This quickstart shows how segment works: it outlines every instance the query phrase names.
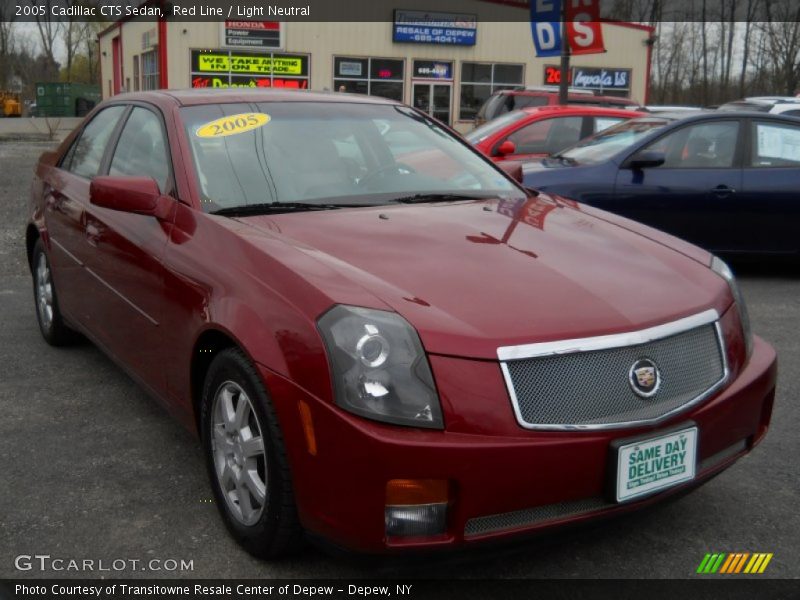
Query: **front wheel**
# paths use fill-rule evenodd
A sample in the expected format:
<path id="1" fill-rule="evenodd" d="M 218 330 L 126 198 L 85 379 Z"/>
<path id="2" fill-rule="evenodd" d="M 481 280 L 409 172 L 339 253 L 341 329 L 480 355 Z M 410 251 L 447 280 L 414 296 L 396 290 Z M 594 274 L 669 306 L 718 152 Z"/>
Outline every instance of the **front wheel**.
<path id="1" fill-rule="evenodd" d="M 237 349 L 228 349 L 219 353 L 212 362 L 205 379 L 201 411 L 201 432 L 206 461 L 217 506 L 228 529 L 237 542 L 252 554 L 261 558 L 277 558 L 297 550 L 302 545 L 303 535 L 297 516 L 289 468 L 281 432 L 274 409 L 259 375 L 244 353 Z"/>

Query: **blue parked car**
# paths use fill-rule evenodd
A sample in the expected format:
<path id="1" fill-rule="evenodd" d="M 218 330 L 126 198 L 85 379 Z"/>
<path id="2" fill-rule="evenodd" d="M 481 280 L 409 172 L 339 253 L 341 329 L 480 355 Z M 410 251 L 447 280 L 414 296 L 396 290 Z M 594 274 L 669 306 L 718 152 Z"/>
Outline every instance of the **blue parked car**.
<path id="1" fill-rule="evenodd" d="M 556 155 L 523 165 L 523 179 L 525 186 L 556 194 L 634 219 L 682 238 L 714 252 L 733 253 L 798 253 L 800 249 L 800 119 L 760 113 L 732 113 L 708 112 L 686 116 L 682 114 L 662 114 L 634 119 L 605 130 Z"/>

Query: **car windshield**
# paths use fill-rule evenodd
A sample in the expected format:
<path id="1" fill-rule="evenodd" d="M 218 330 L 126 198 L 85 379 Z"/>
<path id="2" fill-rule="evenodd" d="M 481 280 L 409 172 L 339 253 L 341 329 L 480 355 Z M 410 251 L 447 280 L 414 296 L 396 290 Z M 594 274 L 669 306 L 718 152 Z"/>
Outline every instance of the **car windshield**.
<path id="1" fill-rule="evenodd" d="M 251 205 L 290 204 L 337 206 L 384 204 L 428 195 L 440 197 L 523 197 L 523 192 L 475 151 L 434 122 L 403 106 L 345 102 L 295 102 L 237 103 L 193 106 L 180 109 L 192 150 L 204 211 L 211 212 Z"/>
<path id="2" fill-rule="evenodd" d="M 665 126 L 670 121 L 664 119 L 644 118 L 627 121 L 602 131 L 580 142 L 571 148 L 557 155 L 577 164 L 595 164 L 603 162 L 613 155 L 635 143 L 648 134 Z"/>
<path id="3" fill-rule="evenodd" d="M 527 114 L 523 111 L 513 111 L 490 121 L 466 134 L 465 137 L 470 143 L 477 144 L 490 136 L 512 124 L 522 120 Z"/>

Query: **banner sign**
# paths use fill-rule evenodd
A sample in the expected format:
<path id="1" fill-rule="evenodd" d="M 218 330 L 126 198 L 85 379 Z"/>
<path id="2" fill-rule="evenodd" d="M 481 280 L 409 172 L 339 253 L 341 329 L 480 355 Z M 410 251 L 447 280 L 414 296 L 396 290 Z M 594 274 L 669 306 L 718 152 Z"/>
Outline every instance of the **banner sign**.
<path id="1" fill-rule="evenodd" d="M 575 67 L 573 70 L 571 86 L 578 88 L 597 90 L 630 90 L 630 79 L 631 69 L 625 69 L 585 68 Z"/>
<path id="2" fill-rule="evenodd" d="M 472 46 L 476 45 L 477 23 L 477 14 L 467 14 L 402 10 L 396 9 L 394 13 L 393 34 L 393 41 L 403 43 L 420 43 L 449 45 Z"/>
<path id="3" fill-rule="evenodd" d="M 229 78 L 228 76 L 206 76 L 193 74 L 191 84 L 193 88 L 219 88 L 223 89 L 232 88 L 265 88 L 308 89 L 308 79 L 290 79 L 275 77 L 253 77 L 233 76 Z"/>
<path id="4" fill-rule="evenodd" d="M 277 21 L 233 21 L 227 20 L 222 23 L 222 32 L 223 46 L 230 47 L 262 49 L 260 48 L 277 49 L 281 48 L 281 24 Z"/>
<path id="5" fill-rule="evenodd" d="M 567 42 L 571 55 L 588 54 L 605 52 L 602 35 L 602 27 L 599 21 L 599 0 L 530 0 L 531 30 L 537 57 L 545 57 L 560 56 L 562 47 L 561 32 L 562 11 L 561 2 L 566 2 L 566 26 Z"/>
<path id="6" fill-rule="evenodd" d="M 309 59 L 308 55 L 295 55 L 272 53 L 248 53 L 223 50 L 191 50 L 191 85 L 196 88 L 201 87 L 223 88 L 236 87 L 277 87 L 299 89 L 308 89 Z"/>
<path id="7" fill-rule="evenodd" d="M 569 86 L 590 90 L 611 90 L 626 91 L 630 89 L 631 77 L 631 70 L 619 68 L 577 67 L 572 67 L 569 72 Z M 544 69 L 544 81 L 546 85 L 559 85 L 561 79 L 560 66 L 546 65 Z"/>
<path id="8" fill-rule="evenodd" d="M 561 0 L 530 0 L 531 25 L 532 35 L 537 57 L 552 57 L 561 55 Z"/>
<path id="9" fill-rule="evenodd" d="M 204 73 L 242 73 L 305 76 L 308 71 L 307 67 L 308 57 L 303 55 L 257 54 L 243 54 L 223 51 L 219 52 L 210 52 L 192 51 L 192 71 Z"/>

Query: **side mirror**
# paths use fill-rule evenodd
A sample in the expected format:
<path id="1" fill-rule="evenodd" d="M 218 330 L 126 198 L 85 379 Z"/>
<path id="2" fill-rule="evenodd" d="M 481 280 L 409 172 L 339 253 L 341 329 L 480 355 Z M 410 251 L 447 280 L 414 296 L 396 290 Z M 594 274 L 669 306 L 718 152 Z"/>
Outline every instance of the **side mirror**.
<path id="1" fill-rule="evenodd" d="M 514 143 L 510 140 L 505 140 L 497 147 L 495 151 L 495 155 L 500 156 L 504 156 L 516 153 L 516 147 Z"/>
<path id="2" fill-rule="evenodd" d="M 645 150 L 637 153 L 632 156 L 623 164 L 623 168 L 640 169 L 662 166 L 666 160 L 665 154 L 662 152 Z"/>
<path id="3" fill-rule="evenodd" d="M 160 219 L 166 218 L 170 206 L 169 198 L 161 195 L 157 182 L 153 178 L 145 177 L 98 176 L 91 181 L 90 188 L 90 203 L 102 207 L 123 212 L 154 216 Z"/>
<path id="4" fill-rule="evenodd" d="M 499 163 L 496 163 L 498 167 L 513 179 L 519 183 L 523 183 L 523 174 L 522 163 L 512 160 L 508 161 L 503 161 Z"/>

